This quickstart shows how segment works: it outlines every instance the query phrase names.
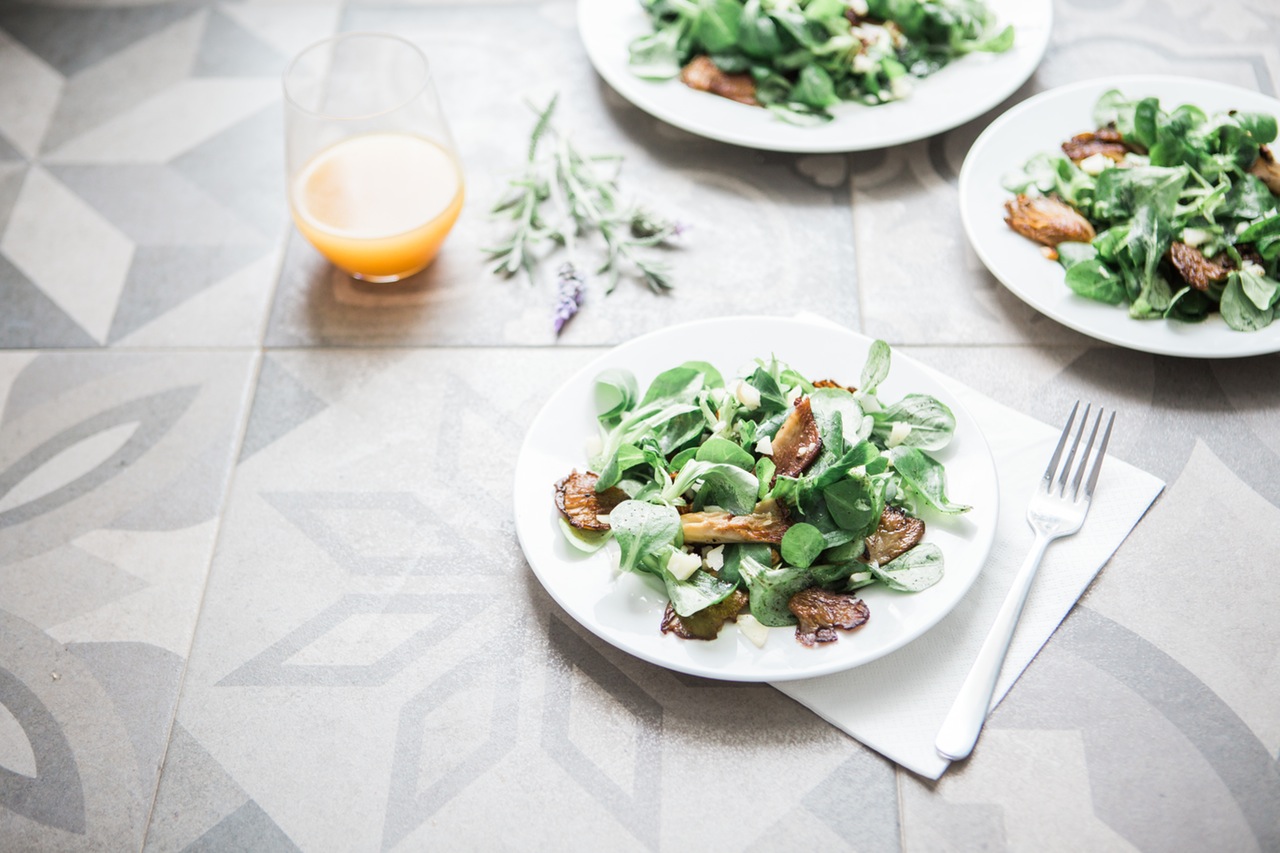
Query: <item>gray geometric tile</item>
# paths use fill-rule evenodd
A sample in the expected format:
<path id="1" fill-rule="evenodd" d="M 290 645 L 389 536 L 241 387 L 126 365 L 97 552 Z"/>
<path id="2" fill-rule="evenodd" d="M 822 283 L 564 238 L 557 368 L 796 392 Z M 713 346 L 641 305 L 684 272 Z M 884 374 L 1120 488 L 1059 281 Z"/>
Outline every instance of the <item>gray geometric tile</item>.
<path id="1" fill-rule="evenodd" d="M 95 347 L 99 345 L 84 329 L 5 257 L 0 254 L 0 303 L 6 307 L 0 314 L 0 343 L 10 348 L 50 348 Z"/>
<path id="2" fill-rule="evenodd" d="M 210 11 L 192 72 L 194 77 L 233 77 L 237 76 L 268 77 L 282 74 L 289 58 L 283 56 L 215 7 Z"/>
<path id="3" fill-rule="evenodd" d="M 260 851 L 264 853 L 296 853 L 299 849 L 270 817 L 252 800 L 242 806 L 184 849 L 184 853 L 223 853 L 227 851 Z"/>
<path id="4" fill-rule="evenodd" d="M 137 106 L 188 76 L 204 25 L 205 13 L 198 12 L 179 20 L 88 67 L 67 80 L 61 90 L 58 103 L 41 144 L 42 152 L 52 151 L 80 135 Z"/>
<path id="5" fill-rule="evenodd" d="M 253 245 L 232 245 L 215 246 L 199 245 L 140 246 L 135 249 L 132 263 L 111 324 L 107 342 L 114 343 L 146 325 L 261 256 L 261 249 Z"/>
<path id="6" fill-rule="evenodd" d="M 996 840 L 995 849 L 1047 849 L 1067 831 L 1080 849 L 1185 850 L 1190 839 L 1212 838 L 1215 850 L 1275 850 L 1276 786 L 1266 773 L 1271 760 L 1225 705 L 1192 675 L 1137 636 L 1080 606 L 1076 608 L 990 719 L 972 758 L 955 764 L 938 784 L 909 783 L 903 831 L 908 839 L 919 839 L 919 849 L 980 849 L 979 844 Z"/>
<path id="7" fill-rule="evenodd" d="M 149 766 L 138 766 L 134 746 L 116 705 L 82 659 L 36 627 L 0 609 L 0 646 L 6 653 L 0 672 L 0 701 L 20 724 L 37 764 L 35 778 L 0 769 L 0 836 L 7 850 L 46 850 L 137 849 L 141 843 L 147 807 L 153 794 L 159 769 L 154 760 Z M 177 682 L 169 681 L 166 706 L 171 709 L 176 696 Z"/>
<path id="8" fill-rule="evenodd" d="M 122 473 L 160 441 L 185 412 L 198 393 L 198 387 L 188 386 L 175 388 L 132 400 L 98 413 L 60 431 L 0 471 L 0 495 L 5 495 L 38 472 L 65 451 L 116 427 L 137 424 L 125 442 L 91 468 L 73 479 L 0 512 L 0 529 L 24 523 L 55 510 L 100 487 L 112 478 Z"/>
<path id="9" fill-rule="evenodd" d="M 157 853 L 182 850 L 250 801 L 246 793 L 180 723 L 175 722 L 164 758 L 164 765 L 147 831 L 145 849 L 149 853 Z"/>
<path id="10" fill-rule="evenodd" d="M 579 784 L 581 793 L 591 796 L 640 842 L 651 850 L 658 847 L 662 793 L 662 756 L 663 706 L 607 659 L 576 634 L 557 614 L 548 619 L 548 639 L 559 664 L 546 668 L 547 685 L 541 743 L 557 764 Z M 628 786 L 621 785 L 601 767 L 601 762 L 614 763 L 608 754 L 589 754 L 589 748 L 575 740 L 570 724 L 574 680 L 585 679 L 608 696 L 628 722 L 634 742 L 632 765 L 630 769 Z"/>
<path id="11" fill-rule="evenodd" d="M 264 492 L 259 495 L 296 528 L 327 553 L 337 564 L 353 574 L 395 576 L 418 575 L 456 575 L 460 570 L 477 577 L 502 574 L 490 555 L 475 555 L 465 535 L 450 524 L 441 508 L 430 506 L 411 492 Z M 376 553 L 369 553 L 366 543 L 375 543 Z"/>
<path id="12" fill-rule="evenodd" d="M 497 654 L 486 652 L 464 661 L 428 685 L 404 705 L 400 712 L 381 847 L 385 850 L 391 849 L 434 815 L 477 778 L 496 766 L 516 745 L 510 734 L 517 724 L 521 651 L 519 644 L 509 644 Z M 433 713 L 466 691 L 480 691 L 475 708 L 476 726 L 466 735 L 471 742 L 461 749 L 456 742 L 447 750 L 449 765 L 441 766 L 442 745 L 432 725 Z M 427 780 L 421 778 L 424 766 L 432 768 Z"/>
<path id="13" fill-rule="evenodd" d="M 6 30 L 26 47 L 65 76 L 70 76 L 187 16 L 196 14 L 197 9 L 177 3 L 129 7 L 97 8 L 91 7 L 61 8 L 18 0 L 12 0 L 0 6 L 0 29 Z"/>
<path id="14" fill-rule="evenodd" d="M 17 163 L 25 163 L 26 159 L 24 155 L 15 148 L 11 143 L 7 141 L 3 135 L 0 135 L 0 164 Z M 1 224 L 0 226 L 0 231 L 4 230 Z"/>
<path id="15" fill-rule="evenodd" d="M 14 551 L 0 554 L 0 607 L 40 628 L 47 629 L 81 617 L 145 590 L 148 585 L 146 581 L 111 563 L 73 546 L 63 546 L 33 561 L 21 560 L 23 553 Z M 73 594 L 50 594 L 50 590 L 70 590 Z"/>
<path id="16" fill-rule="evenodd" d="M 10 386 L 0 419 L 0 426 L 8 426 L 19 420 L 35 409 L 74 389 L 89 385 L 118 371 L 118 362 L 111 359 L 81 357 L 81 353 L 45 353 L 38 354 L 25 364 Z"/>
<path id="17" fill-rule="evenodd" d="M 166 484 L 159 484 L 151 497 L 124 512 L 104 525 L 105 530 L 162 531 L 181 530 L 215 518 L 221 505 L 222 493 L 220 486 L 226 476 L 227 448 L 222 441 L 209 443 L 202 452 L 193 453 L 190 464 L 178 473 L 172 481 Z"/>
<path id="18" fill-rule="evenodd" d="M 9 162 L 4 160 L 3 155 L 4 140 L 0 137 L 0 236 L 4 233 L 10 215 L 17 200 L 26 172 L 26 164 L 22 161 Z"/>
<path id="19" fill-rule="evenodd" d="M 329 405 L 310 391 L 271 355 L 265 354 L 262 361 L 252 408 L 241 445 L 239 462 L 242 462 L 324 410 Z"/>
<path id="20" fill-rule="evenodd" d="M 25 776 L 0 765 L 0 806 L 47 827 L 79 834 L 85 832 L 84 792 L 74 755 L 57 721 L 35 693 L 10 672 L 0 666 L 0 701 L 17 720 L 26 735 L 35 758 L 37 772 L 34 777 Z"/>
<path id="21" fill-rule="evenodd" d="M 1280 771 L 1272 755 L 1230 707 L 1177 661 L 1136 634 L 1085 606 L 1077 607 L 1052 641 L 1064 651 L 1082 658 L 1129 689 L 1166 718 L 1195 748 L 1234 798 L 1260 850 L 1280 850 Z M 1127 730 L 1123 717 L 1111 719 L 1104 715 L 1089 726 L 1096 729 L 1097 749 L 1091 752 L 1091 777 L 1097 811 L 1113 826 L 1146 848 L 1174 845 L 1195 825 L 1203 826 L 1209 816 L 1192 811 L 1175 823 L 1166 807 L 1161 814 L 1145 814 L 1136 803 L 1126 802 L 1124 778 L 1143 766 L 1152 746 L 1141 738 L 1115 737 Z M 1030 725 L 1047 728 L 1065 725 L 1064 717 L 1083 723 L 1087 709 L 1073 703 L 1058 707 L 1014 705 L 999 725 L 1015 727 Z M 1193 801 L 1184 795 L 1167 799 L 1180 810 Z M 1123 750 L 1117 746 L 1134 740 L 1132 746 Z M 1156 801 L 1146 800 L 1149 809 Z"/>
<path id="22" fill-rule="evenodd" d="M 858 851 L 899 851 L 903 847 L 898 817 L 898 793 L 896 769 L 894 765 L 870 750 L 855 747 L 851 756 L 804 797 L 803 804 L 828 825 L 838 837 L 855 840 Z M 849 791 L 857 791 L 858 808 L 849 807 Z"/>
<path id="23" fill-rule="evenodd" d="M 91 533 L 102 535 L 117 519 L 133 528 L 149 525 L 145 520 L 128 519 L 129 511 L 149 502 L 175 483 L 183 480 L 191 491 L 149 524 L 165 524 L 182 515 L 215 505 L 225 486 L 233 457 L 231 446 L 243 414 L 252 356 L 241 352 L 141 354 L 98 352 L 46 354 L 23 362 L 13 381 L 15 407 L 0 423 L 0 545 L 3 560 L 20 561 L 53 552 Z M 198 552 L 178 558 L 174 578 L 183 577 L 193 561 L 204 568 Z M 165 538 L 116 535 L 105 537 L 112 542 Z M 117 557 L 109 546 L 104 559 L 114 562 Z"/>
<path id="24" fill-rule="evenodd" d="M 124 723 L 135 752 L 140 773 L 139 783 L 143 786 L 154 783 L 154 771 L 160 766 L 172 723 L 180 677 L 185 661 L 171 652 L 146 643 L 126 642 L 70 643 L 67 649 L 81 659 L 112 700 L 117 714 Z"/>
<path id="25" fill-rule="evenodd" d="M 267 237 L 241 220 L 223 205 L 185 177 L 164 165 L 115 164 L 100 165 L 50 166 L 49 171 L 138 246 L 251 246 L 263 250 L 269 246 Z"/>
<path id="26" fill-rule="evenodd" d="M 466 594 L 425 595 L 405 594 L 386 596 L 353 594 L 345 596 L 220 680 L 221 686 L 374 686 L 384 684 L 430 649 L 457 631 L 484 600 L 481 596 Z M 373 662 L 352 663 L 337 662 L 300 664 L 288 661 L 354 616 L 367 615 L 425 614 L 435 617 Z"/>
<path id="27" fill-rule="evenodd" d="M 213 136 L 169 163 L 170 167 L 238 216 L 241 221 L 254 227 L 264 236 L 275 240 L 288 216 L 285 191 L 283 124 L 279 105 L 272 105 Z"/>

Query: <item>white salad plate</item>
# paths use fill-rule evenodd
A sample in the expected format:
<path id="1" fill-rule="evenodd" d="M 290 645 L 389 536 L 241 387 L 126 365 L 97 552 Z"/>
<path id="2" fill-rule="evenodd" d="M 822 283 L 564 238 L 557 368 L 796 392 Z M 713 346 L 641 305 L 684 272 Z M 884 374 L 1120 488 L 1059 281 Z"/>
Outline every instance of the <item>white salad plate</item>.
<path id="1" fill-rule="evenodd" d="M 635 374 L 642 391 L 657 373 L 688 360 L 707 360 L 729 378 L 759 357 L 774 355 L 812 379 L 829 378 L 856 384 L 872 339 L 819 321 L 740 316 L 676 325 L 632 340 L 600 356 L 566 381 L 550 398 L 531 424 L 517 461 L 514 491 L 516 532 L 523 550 L 540 583 L 569 615 L 600 638 L 637 657 L 678 672 L 731 681 L 779 681 L 819 676 L 852 668 L 884 656 L 925 633 L 956 606 L 981 571 L 991 546 L 997 521 L 997 477 L 991 452 L 975 420 L 949 391 L 945 379 L 895 350 L 889 375 L 879 388 L 878 397 L 887 405 L 910 393 L 929 393 L 948 405 L 958 420 L 953 442 L 935 456 L 946 465 L 948 496 L 973 508 L 954 519 L 925 514 L 925 541 L 937 543 L 944 555 L 946 573 L 937 585 L 918 593 L 899 593 L 877 585 L 859 591 L 870 610 L 869 622 L 854 632 L 841 632 L 839 641 L 808 648 L 796 641 L 793 628 L 772 628 L 762 649 L 729 622 L 714 641 L 685 640 L 659 631 L 667 597 L 658 581 L 616 570 L 617 546 L 613 541 L 594 554 L 584 554 L 565 541 L 554 500 L 554 484 L 575 469 L 587 470 L 586 440 L 598 434 L 593 380 L 605 368 L 626 368 Z"/>
<path id="2" fill-rule="evenodd" d="M 1112 344 L 1154 354 L 1207 358 L 1243 357 L 1280 351 L 1280 322 L 1255 332 L 1232 331 L 1216 312 L 1202 323 L 1130 319 L 1125 305 L 1113 306 L 1077 295 L 1065 285 L 1063 267 L 1041 255 L 1041 245 L 1015 233 L 1004 223 L 1004 203 L 1014 196 L 1002 187 L 1003 176 L 1018 171 L 1029 158 L 1040 152 L 1058 153 L 1062 142 L 1079 133 L 1093 129 L 1092 111 L 1101 94 L 1116 88 L 1129 97 L 1158 97 L 1165 111 L 1190 103 L 1210 114 L 1234 109 L 1280 115 L 1280 101 L 1254 91 L 1204 80 L 1156 75 L 1112 76 L 1068 85 L 1038 94 L 1005 112 L 978 137 L 967 155 L 959 176 L 960 213 L 966 233 L 981 261 L 1005 287 L 1036 310 L 1074 330 Z"/>
<path id="3" fill-rule="evenodd" d="M 1013 24 L 1016 43 L 1003 54 L 976 53 L 959 59 L 927 78 L 914 81 L 914 91 L 905 99 L 873 107 L 849 102 L 833 109 L 834 120 L 818 126 L 801 127 L 779 119 L 766 109 L 744 105 L 688 87 L 678 80 L 655 81 L 638 78 L 629 67 L 629 46 L 634 39 L 653 31 L 639 0 L 578 0 L 578 28 L 592 65 L 610 86 L 634 105 L 671 125 L 708 138 L 752 148 L 797 153 L 847 152 L 880 148 L 925 138 L 958 126 L 997 106 L 1031 76 L 1046 51 L 1052 24 L 1052 3 L 1047 0 L 989 0 L 988 4 L 998 17 L 998 27 Z"/>

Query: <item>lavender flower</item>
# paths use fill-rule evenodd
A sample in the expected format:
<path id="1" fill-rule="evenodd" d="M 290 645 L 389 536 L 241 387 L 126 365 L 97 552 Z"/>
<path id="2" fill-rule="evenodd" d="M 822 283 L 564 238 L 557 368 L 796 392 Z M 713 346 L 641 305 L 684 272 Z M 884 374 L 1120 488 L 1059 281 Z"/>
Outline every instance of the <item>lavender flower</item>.
<path id="1" fill-rule="evenodd" d="M 557 276 L 557 300 L 553 316 L 555 334 L 559 336 L 567 322 L 578 312 L 585 298 L 585 280 L 572 263 L 566 262 L 559 268 Z"/>

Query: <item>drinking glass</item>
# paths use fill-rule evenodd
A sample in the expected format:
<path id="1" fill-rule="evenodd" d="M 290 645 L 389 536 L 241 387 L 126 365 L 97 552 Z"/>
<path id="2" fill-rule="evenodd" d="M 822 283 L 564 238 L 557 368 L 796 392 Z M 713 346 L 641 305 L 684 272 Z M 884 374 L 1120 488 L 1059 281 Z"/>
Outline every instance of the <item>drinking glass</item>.
<path id="1" fill-rule="evenodd" d="M 392 34 L 350 33 L 327 39 L 307 48 L 292 61 L 284 76 L 288 197 L 293 218 L 300 232 L 331 262 L 360 280 L 390 283 L 420 271 L 434 259 L 461 211 L 464 195 L 463 176 L 425 55 L 411 43 Z"/>

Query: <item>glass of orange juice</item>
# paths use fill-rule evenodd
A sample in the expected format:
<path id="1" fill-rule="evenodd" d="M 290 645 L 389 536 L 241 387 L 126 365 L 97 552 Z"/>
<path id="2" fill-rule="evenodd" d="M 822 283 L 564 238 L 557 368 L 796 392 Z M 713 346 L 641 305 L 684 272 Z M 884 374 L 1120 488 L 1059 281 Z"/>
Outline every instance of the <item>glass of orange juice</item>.
<path id="1" fill-rule="evenodd" d="M 374 282 L 392 282 L 416 273 L 432 262 L 457 219 L 463 203 L 464 189 L 462 172 L 425 55 L 411 43 L 392 34 L 348 33 L 317 43 L 296 56 L 284 76 L 289 205 L 298 230 L 332 263 L 358 279 Z"/>

